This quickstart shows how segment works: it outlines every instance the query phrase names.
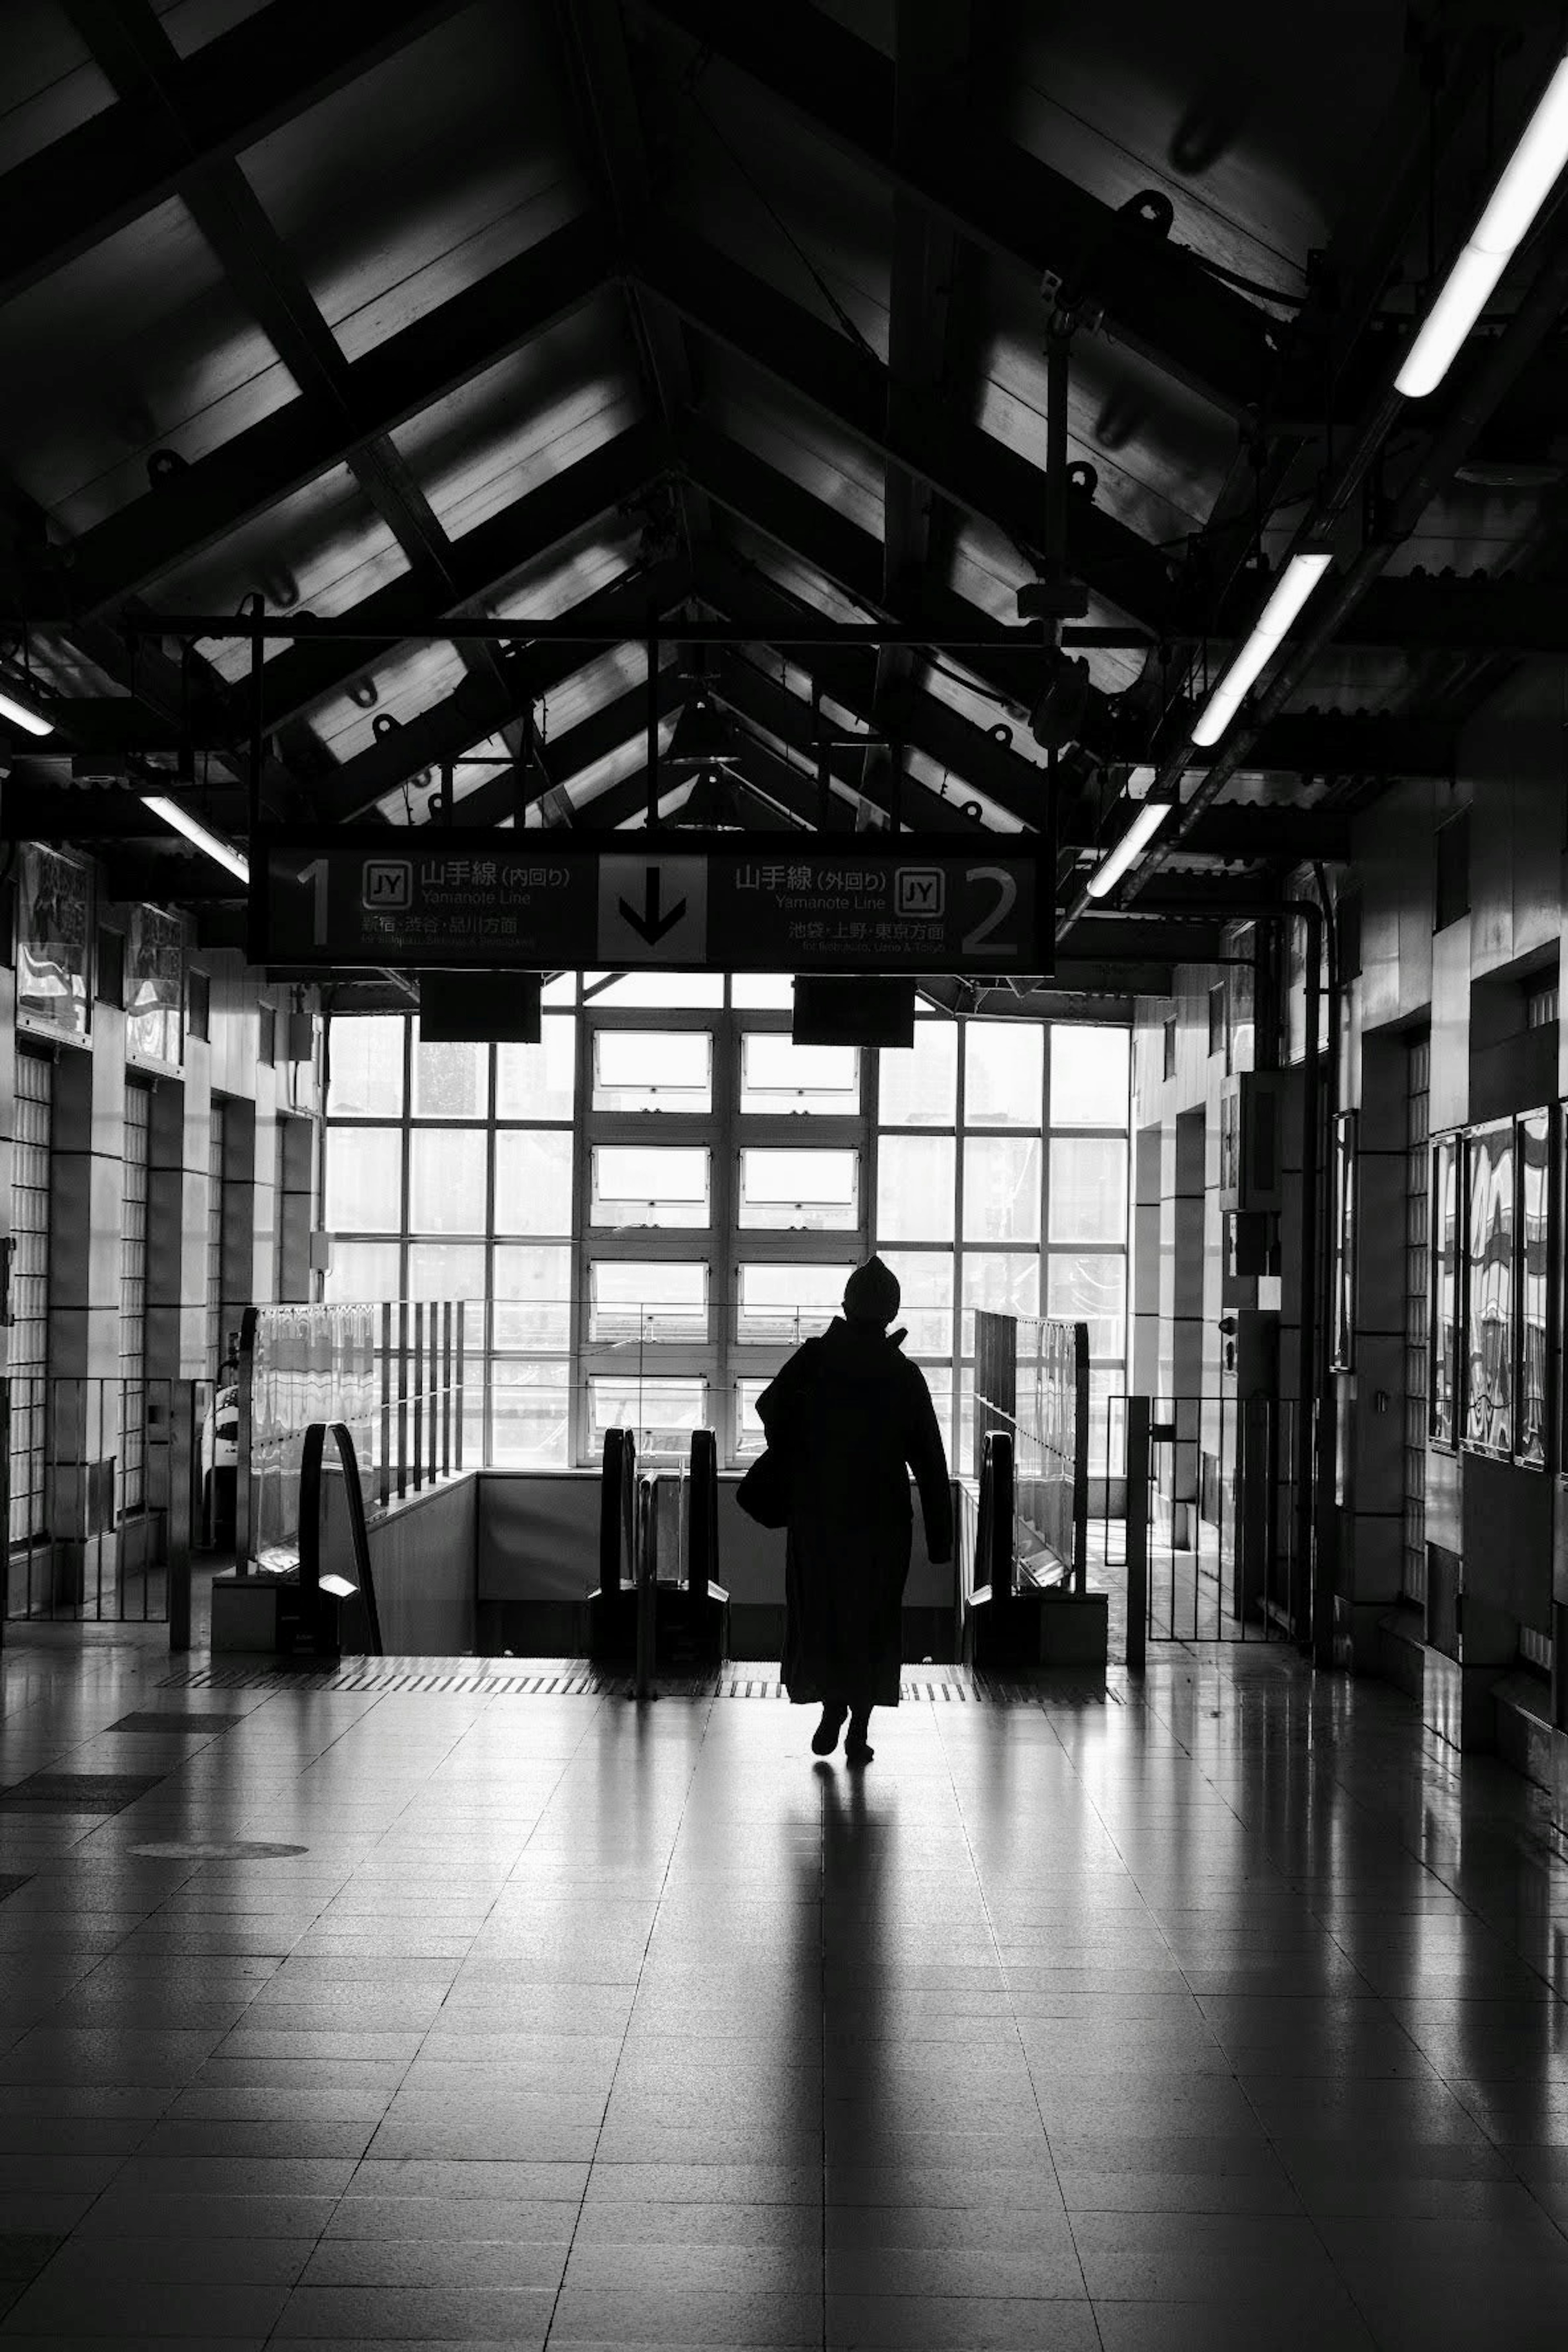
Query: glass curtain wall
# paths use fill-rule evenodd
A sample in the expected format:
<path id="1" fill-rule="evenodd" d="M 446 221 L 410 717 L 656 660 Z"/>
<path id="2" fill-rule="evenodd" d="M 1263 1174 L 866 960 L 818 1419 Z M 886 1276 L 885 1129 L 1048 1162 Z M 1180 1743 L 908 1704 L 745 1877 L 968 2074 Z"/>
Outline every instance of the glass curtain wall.
<path id="1" fill-rule="evenodd" d="M 592 1465 L 606 1427 L 633 1422 L 650 1449 L 682 1453 L 693 1427 L 711 1425 L 731 1464 L 761 1447 L 756 1397 L 794 1346 L 831 1319 L 848 1269 L 876 1246 L 900 1276 L 907 1351 L 925 1367 L 958 1468 L 967 1469 L 970 1441 L 962 1399 L 977 1307 L 1088 1317 L 1099 1392 L 1124 1384 L 1129 1066 L 1127 1031 L 919 1016 L 912 1051 L 795 1046 L 789 1038 L 791 984 L 785 976 L 586 974 L 549 983 L 539 1046 L 424 1045 L 416 1016 L 339 1020 L 331 1027 L 324 1223 L 334 1236 L 330 1299 L 464 1298 L 475 1410 L 468 1441 L 502 1466 Z"/>

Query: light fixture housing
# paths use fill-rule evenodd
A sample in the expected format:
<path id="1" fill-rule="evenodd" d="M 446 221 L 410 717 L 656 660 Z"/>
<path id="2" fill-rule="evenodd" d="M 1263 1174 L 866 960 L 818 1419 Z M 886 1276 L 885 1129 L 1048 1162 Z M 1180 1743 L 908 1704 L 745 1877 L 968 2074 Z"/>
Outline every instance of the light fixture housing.
<path id="1" fill-rule="evenodd" d="M 1512 257 L 1568 162 L 1568 58 L 1559 62 L 1471 234 L 1451 267 L 1394 378 L 1394 388 L 1408 399 L 1425 398 L 1440 383 Z"/>
<path id="2" fill-rule="evenodd" d="M 1216 683 L 1191 730 L 1191 741 L 1206 748 L 1219 742 L 1249 689 L 1284 640 L 1290 626 L 1331 564 L 1331 551 L 1320 548 L 1305 548 L 1291 554 L 1250 633 Z"/>
<path id="3" fill-rule="evenodd" d="M 194 845 L 248 887 L 250 877 L 248 862 L 245 856 L 205 826 L 178 803 L 165 796 L 142 794 L 142 805 L 191 842 Z"/>
<path id="4" fill-rule="evenodd" d="M 28 704 L 16 698 L 9 690 L 0 690 L 0 716 L 36 737 L 46 737 L 54 731 L 54 721 Z"/>
<path id="5" fill-rule="evenodd" d="M 1090 897 L 1099 900 L 1108 895 L 1133 864 L 1139 859 L 1175 805 L 1174 801 L 1146 799 L 1138 807 L 1130 827 L 1111 847 L 1085 885 Z"/>
<path id="6" fill-rule="evenodd" d="M 704 691 L 693 697 L 679 712 L 668 751 L 661 755 L 660 765 L 668 772 L 701 772 L 737 767 L 742 757 L 729 717 Z"/>

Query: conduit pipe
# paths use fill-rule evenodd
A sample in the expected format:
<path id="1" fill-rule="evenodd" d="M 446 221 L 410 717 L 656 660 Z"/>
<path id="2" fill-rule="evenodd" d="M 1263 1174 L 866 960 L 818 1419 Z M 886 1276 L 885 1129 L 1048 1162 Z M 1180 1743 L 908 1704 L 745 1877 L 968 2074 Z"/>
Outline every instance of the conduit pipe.
<path id="1" fill-rule="evenodd" d="M 1256 700 L 1247 718 L 1236 725 L 1218 758 L 1203 774 L 1194 796 L 1181 807 L 1175 833 L 1154 848 L 1126 887 L 1135 893 L 1179 850 L 1194 819 L 1213 803 L 1270 721 L 1279 716 L 1311 666 L 1411 532 L 1568 305 L 1568 236 L 1559 230 L 1552 255 L 1543 262 L 1505 329 L 1468 370 L 1450 411 L 1394 501 L 1384 531 L 1329 588 L 1313 625 Z M 1384 395 L 1332 485 L 1297 536 L 1302 544 L 1338 520 L 1405 403 L 1393 392 Z M 1192 746 L 1185 742 L 1163 763 L 1151 792 L 1175 790 L 1192 764 Z M 1080 888 L 1058 929 L 1058 938 L 1090 905 L 1087 891 Z"/>

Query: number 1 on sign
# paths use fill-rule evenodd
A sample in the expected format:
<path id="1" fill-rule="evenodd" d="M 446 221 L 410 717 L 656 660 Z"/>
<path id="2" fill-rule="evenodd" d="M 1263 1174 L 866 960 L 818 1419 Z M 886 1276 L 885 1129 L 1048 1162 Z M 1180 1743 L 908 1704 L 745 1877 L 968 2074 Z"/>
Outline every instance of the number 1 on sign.
<path id="1" fill-rule="evenodd" d="M 1017 885 L 1015 877 L 1005 869 L 988 866 L 967 869 L 965 878 L 968 883 L 993 882 L 996 887 L 995 901 L 988 914 L 963 937 L 961 951 L 966 956 L 976 953 L 991 940 L 993 935 L 1011 913 L 1017 900 Z M 1016 956 L 1019 950 L 1016 943 L 998 942 L 991 951 L 998 957 Z"/>
<path id="2" fill-rule="evenodd" d="M 300 879 L 302 883 L 313 882 L 312 903 L 312 945 L 323 949 L 327 943 L 329 885 L 329 865 L 326 859 L 316 859 L 300 871 Z"/>

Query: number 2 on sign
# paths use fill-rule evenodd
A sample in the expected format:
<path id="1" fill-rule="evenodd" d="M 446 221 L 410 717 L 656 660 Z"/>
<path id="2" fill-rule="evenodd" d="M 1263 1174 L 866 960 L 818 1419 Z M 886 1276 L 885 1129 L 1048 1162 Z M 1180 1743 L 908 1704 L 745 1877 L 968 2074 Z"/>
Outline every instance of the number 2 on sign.
<path id="1" fill-rule="evenodd" d="M 992 940 L 993 935 L 1011 913 L 1017 900 L 1017 884 L 1015 877 L 1004 868 L 987 867 L 967 868 L 965 878 L 968 883 L 993 882 L 996 887 L 996 900 L 988 914 L 963 937 L 960 951 L 966 956 L 976 953 Z M 991 950 L 997 956 L 1014 956 L 1019 951 L 1016 943 L 999 942 Z"/>

